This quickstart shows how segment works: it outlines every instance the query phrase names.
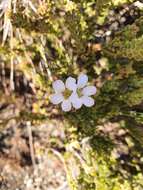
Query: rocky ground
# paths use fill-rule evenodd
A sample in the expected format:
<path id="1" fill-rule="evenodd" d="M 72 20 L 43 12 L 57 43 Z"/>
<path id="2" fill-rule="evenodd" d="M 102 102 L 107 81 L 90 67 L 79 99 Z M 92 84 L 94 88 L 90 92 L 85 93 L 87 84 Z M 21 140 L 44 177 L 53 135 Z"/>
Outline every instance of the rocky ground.
<path id="1" fill-rule="evenodd" d="M 16 190 L 20 189 L 25 190 L 68 190 L 68 186 L 67 184 L 65 170 L 62 162 L 56 153 L 58 148 L 61 146 L 62 149 L 62 142 L 64 139 L 64 133 L 63 129 L 62 124 L 54 120 L 48 123 L 46 123 L 36 128 L 31 126 L 30 123 L 22 124 L 16 124 L 14 120 L 11 122 L 11 126 L 7 127 L 0 136 L 0 190 Z M 59 142 L 59 147 L 54 146 L 54 140 L 55 142 L 57 138 Z"/>
<path id="2" fill-rule="evenodd" d="M 61 118 L 53 111 L 56 116 L 43 124 L 33 124 L 29 122 L 21 121 L 17 120 L 21 107 L 26 106 L 29 110 L 32 101 L 33 101 L 32 89 L 29 83 L 23 77 L 20 73 L 17 77 L 16 92 L 17 101 L 13 103 L 9 103 L 9 97 L 13 98 L 9 89 L 9 79 L 6 77 L 9 76 L 8 71 L 2 72 L 0 87 L 1 87 L 0 94 L 4 94 L 2 99 L 0 101 L 0 128 L 6 125 L 5 129 L 0 134 L 0 190 L 69 190 L 64 165 L 60 156 L 60 154 L 64 149 L 64 144 L 65 136 L 63 124 Z M 126 25 L 131 24 L 141 15 L 139 7 L 143 5 L 143 4 L 137 4 L 133 3 L 132 5 L 126 5 L 110 11 L 105 25 L 101 26 L 97 25 L 95 27 L 95 41 L 99 43 L 110 40 L 114 36 L 115 32 L 119 30 Z M 104 126 L 100 126 L 100 130 L 110 134 L 114 139 L 115 135 L 117 139 L 126 134 L 126 131 L 122 130 L 118 131 L 118 135 L 116 135 L 118 126 L 114 125 L 108 124 L 108 130 Z M 128 145 L 123 145 L 121 142 L 115 152 L 116 155 L 127 155 L 129 150 Z M 5 74 L 5 80 L 3 78 Z"/>

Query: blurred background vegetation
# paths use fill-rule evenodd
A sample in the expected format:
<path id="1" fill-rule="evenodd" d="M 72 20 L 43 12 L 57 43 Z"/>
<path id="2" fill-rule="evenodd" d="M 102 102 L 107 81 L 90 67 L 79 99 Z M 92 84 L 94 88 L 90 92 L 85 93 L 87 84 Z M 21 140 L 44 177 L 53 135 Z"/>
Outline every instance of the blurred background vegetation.
<path id="1" fill-rule="evenodd" d="M 143 152 L 142 148 L 143 144 L 143 16 L 141 8 L 133 5 L 137 1 L 129 0 L 51 0 L 1 0 L 0 7 L 0 39 L 1 43 L 0 48 L 0 128 L 1 134 L 8 127 L 10 122 L 14 120 L 18 123 L 23 123 L 30 122 L 33 126 L 37 127 L 53 119 L 62 122 L 65 136 L 61 152 L 58 139 L 51 139 L 50 144 L 51 148 L 59 147 L 59 154 L 63 161 L 65 166 L 67 179 L 71 190 L 143 190 Z M 69 76 L 77 76 L 82 72 L 86 72 L 91 82 L 98 87 L 97 94 L 95 98 L 96 105 L 91 108 L 85 108 L 67 113 L 63 113 L 60 108 L 52 105 L 49 101 L 49 96 L 52 91 L 51 84 L 56 79 L 60 79 L 64 80 Z M 126 20 L 121 23 L 120 21 L 123 16 Z M 99 36 L 97 33 L 104 34 Z"/>

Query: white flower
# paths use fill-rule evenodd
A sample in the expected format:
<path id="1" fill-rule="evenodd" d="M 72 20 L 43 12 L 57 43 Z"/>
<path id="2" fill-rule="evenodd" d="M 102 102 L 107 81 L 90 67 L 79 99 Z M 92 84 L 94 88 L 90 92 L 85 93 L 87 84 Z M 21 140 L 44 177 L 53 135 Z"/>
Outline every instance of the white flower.
<path id="1" fill-rule="evenodd" d="M 80 109 L 82 105 L 84 105 L 88 107 L 90 107 L 94 105 L 94 99 L 89 96 L 96 94 L 96 87 L 94 86 L 89 86 L 87 85 L 88 81 L 88 79 L 87 75 L 83 74 L 80 74 L 76 83 L 76 79 L 71 77 L 68 77 L 65 83 L 65 84 L 60 80 L 55 80 L 57 81 L 53 82 L 53 88 L 55 92 L 55 93 L 51 95 L 50 99 L 52 103 L 56 105 L 61 103 L 62 110 L 66 112 L 70 111 L 72 108 L 73 107 L 76 109 Z"/>

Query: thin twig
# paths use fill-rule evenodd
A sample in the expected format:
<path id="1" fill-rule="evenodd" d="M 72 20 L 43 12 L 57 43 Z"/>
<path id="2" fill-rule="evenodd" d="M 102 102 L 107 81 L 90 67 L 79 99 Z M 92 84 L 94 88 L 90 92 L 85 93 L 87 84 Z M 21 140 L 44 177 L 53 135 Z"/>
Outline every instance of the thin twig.
<path id="1" fill-rule="evenodd" d="M 13 56 L 11 56 L 11 62 L 10 60 L 11 64 L 10 77 L 10 89 L 13 91 L 15 89 L 14 80 L 14 63 Z"/>
<path id="2" fill-rule="evenodd" d="M 29 122 L 27 122 L 27 128 L 29 139 L 29 141 L 30 153 L 33 166 L 34 169 L 36 169 L 36 164 L 34 151 L 33 140 L 31 127 L 31 123 Z"/>
<path id="3" fill-rule="evenodd" d="M 65 160 L 61 153 L 56 150 L 52 148 L 49 149 L 59 158 L 59 159 L 63 164 L 67 179 L 69 185 L 72 190 L 75 189 L 76 190 L 77 188 L 76 180 L 74 179 L 73 178 L 73 177 L 70 171 L 69 170 Z M 74 180 L 74 184 L 73 182 Z"/>
<path id="4" fill-rule="evenodd" d="M 1 63 L 1 71 L 2 79 L 2 83 L 5 89 L 6 85 L 5 74 L 5 65 L 3 61 Z"/>

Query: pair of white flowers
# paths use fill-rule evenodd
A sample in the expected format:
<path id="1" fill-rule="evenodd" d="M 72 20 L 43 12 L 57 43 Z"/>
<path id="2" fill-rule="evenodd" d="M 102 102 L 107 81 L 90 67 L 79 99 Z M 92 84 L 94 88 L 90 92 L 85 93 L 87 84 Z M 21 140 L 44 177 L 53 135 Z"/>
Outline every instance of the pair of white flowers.
<path id="1" fill-rule="evenodd" d="M 94 86 L 88 86 L 88 78 L 86 74 L 80 74 L 76 82 L 76 79 L 72 77 L 68 77 L 66 80 L 65 85 L 62 80 L 57 80 L 53 82 L 53 88 L 55 92 L 55 93 L 50 96 L 50 99 L 52 103 L 56 105 L 61 103 L 61 107 L 63 111 L 67 112 L 71 110 L 72 108 L 79 109 L 84 105 L 88 107 L 92 107 L 94 104 L 95 103 L 93 98 L 89 97 L 92 95 L 96 94 L 96 87 Z"/>

